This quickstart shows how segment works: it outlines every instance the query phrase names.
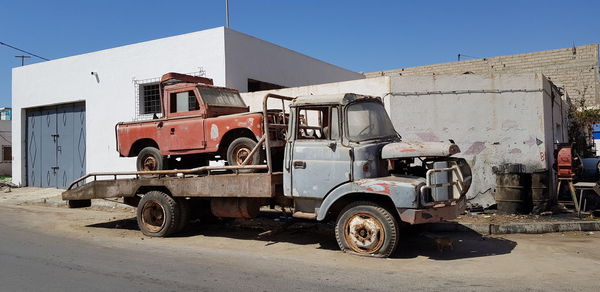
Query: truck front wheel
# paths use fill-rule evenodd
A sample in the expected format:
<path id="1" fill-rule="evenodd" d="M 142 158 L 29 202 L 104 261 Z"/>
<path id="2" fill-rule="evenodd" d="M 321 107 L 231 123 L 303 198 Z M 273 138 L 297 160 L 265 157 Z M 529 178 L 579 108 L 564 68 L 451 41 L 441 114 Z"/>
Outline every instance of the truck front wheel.
<path id="1" fill-rule="evenodd" d="M 256 151 L 251 157 L 250 154 L 253 149 L 258 143 L 253 140 L 246 137 L 241 137 L 236 139 L 228 146 L 227 153 L 227 161 L 230 166 L 235 166 L 240 165 L 250 156 L 248 163 L 245 165 L 257 165 L 262 163 L 261 154 L 262 150 Z M 241 171 L 244 172 L 251 172 L 252 170 Z"/>
<path id="2" fill-rule="evenodd" d="M 337 219 L 335 231 L 337 241 L 342 251 L 354 253 L 361 256 L 388 257 L 393 253 L 397 246 L 399 229 L 397 220 L 390 212 L 381 206 L 372 202 L 364 201 L 352 203 L 342 210 Z"/>
<path id="3" fill-rule="evenodd" d="M 162 170 L 166 169 L 166 159 L 162 156 L 157 148 L 153 147 L 145 147 L 138 153 L 136 165 L 138 171 L 147 171 Z"/>
<path id="4" fill-rule="evenodd" d="M 178 204 L 177 201 L 165 193 L 160 191 L 150 191 L 143 196 L 138 205 L 137 210 L 137 221 L 140 229 L 144 235 L 155 237 L 166 237 L 178 231 L 177 229 L 181 228 L 181 209 Z"/>

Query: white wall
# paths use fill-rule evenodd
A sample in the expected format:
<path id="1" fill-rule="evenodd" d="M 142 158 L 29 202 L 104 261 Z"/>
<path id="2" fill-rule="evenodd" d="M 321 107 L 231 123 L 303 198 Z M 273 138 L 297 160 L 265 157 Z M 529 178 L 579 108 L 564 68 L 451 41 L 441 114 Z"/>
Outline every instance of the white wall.
<path id="1" fill-rule="evenodd" d="M 247 79 L 249 78 L 288 87 L 361 79 L 365 78 L 363 75 L 316 59 L 233 30 L 225 29 L 226 67 L 227 87 L 236 88 L 243 92 L 247 91 Z"/>
<path id="2" fill-rule="evenodd" d="M 99 171 L 131 170 L 135 168 L 135 160 L 130 158 L 120 158 L 115 148 L 114 126 L 117 122 L 134 120 L 135 114 L 135 90 L 132 79 L 146 79 L 158 77 L 167 72 L 195 72 L 201 67 L 205 70 L 207 76 L 214 79 L 216 85 L 225 86 L 224 42 L 223 27 L 130 45 L 26 66 L 13 69 L 12 98 L 14 139 L 13 156 L 22 159 L 15 159 L 13 163 L 13 183 L 20 184 L 25 181 L 25 108 L 78 101 L 86 101 L 86 126 L 87 130 L 86 145 L 86 167 L 88 172 Z M 99 81 L 89 73 L 98 72 Z"/>

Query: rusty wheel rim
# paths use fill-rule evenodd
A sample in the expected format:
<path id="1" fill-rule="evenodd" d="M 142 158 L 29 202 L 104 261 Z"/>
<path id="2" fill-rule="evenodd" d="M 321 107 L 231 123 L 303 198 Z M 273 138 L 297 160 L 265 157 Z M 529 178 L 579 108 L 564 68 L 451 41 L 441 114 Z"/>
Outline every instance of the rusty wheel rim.
<path id="1" fill-rule="evenodd" d="M 154 156 L 150 155 L 146 155 L 142 157 L 142 166 L 144 171 L 152 171 L 157 170 L 158 164 L 158 162 Z"/>
<path id="2" fill-rule="evenodd" d="M 344 226 L 344 236 L 350 248 L 355 252 L 362 254 L 371 254 L 376 252 L 381 249 L 385 240 L 385 235 L 382 222 L 372 215 L 367 213 L 356 213 L 346 220 Z"/>
<path id="3" fill-rule="evenodd" d="M 143 227 L 146 230 L 153 233 L 159 232 L 165 225 L 165 213 L 163 207 L 156 201 L 152 200 L 145 203 L 142 210 L 142 214 L 141 219 Z"/>
<path id="4" fill-rule="evenodd" d="M 251 149 L 247 147 L 242 145 L 243 146 L 239 146 L 234 149 L 234 159 L 237 165 L 240 165 L 246 160 L 244 159 L 248 158 L 251 151 Z M 248 164 L 252 164 L 252 158 L 250 158 L 248 162 Z"/>

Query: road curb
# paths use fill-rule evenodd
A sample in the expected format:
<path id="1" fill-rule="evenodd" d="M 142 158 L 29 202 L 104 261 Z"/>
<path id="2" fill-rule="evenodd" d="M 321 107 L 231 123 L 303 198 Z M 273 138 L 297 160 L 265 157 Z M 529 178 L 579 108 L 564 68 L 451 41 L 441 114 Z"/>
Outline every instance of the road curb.
<path id="1" fill-rule="evenodd" d="M 536 234 L 557 232 L 580 231 L 600 231 L 600 221 L 571 221 L 567 222 L 546 222 L 524 223 L 500 224 L 475 224 L 451 222 L 433 223 L 428 226 L 428 231 L 439 232 L 476 232 L 483 235 L 508 234 L 513 234 L 517 233 L 526 234 Z"/>

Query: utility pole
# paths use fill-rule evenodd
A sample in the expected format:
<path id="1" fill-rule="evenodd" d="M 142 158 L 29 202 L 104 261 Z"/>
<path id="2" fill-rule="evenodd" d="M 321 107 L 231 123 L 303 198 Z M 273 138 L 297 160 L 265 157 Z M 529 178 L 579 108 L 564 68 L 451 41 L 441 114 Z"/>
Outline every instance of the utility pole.
<path id="1" fill-rule="evenodd" d="M 229 28 L 229 9 L 228 0 L 225 0 L 226 12 L 226 28 Z"/>
<path id="2" fill-rule="evenodd" d="M 21 58 L 21 66 L 24 66 L 24 59 L 27 58 L 31 58 L 31 56 L 25 55 L 21 55 L 19 56 L 14 56 L 17 58 Z"/>

